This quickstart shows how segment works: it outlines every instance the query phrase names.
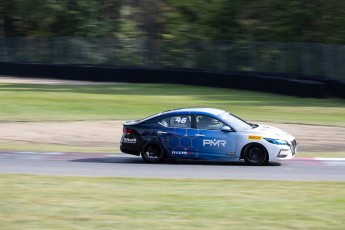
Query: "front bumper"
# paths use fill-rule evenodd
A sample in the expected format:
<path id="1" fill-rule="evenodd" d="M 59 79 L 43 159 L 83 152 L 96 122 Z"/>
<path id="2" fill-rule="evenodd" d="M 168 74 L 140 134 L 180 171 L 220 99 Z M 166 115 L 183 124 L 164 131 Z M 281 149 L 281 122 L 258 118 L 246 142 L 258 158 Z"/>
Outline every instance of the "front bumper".
<path id="1" fill-rule="evenodd" d="M 286 149 L 282 148 L 278 153 L 276 157 L 276 159 L 282 160 L 287 159 L 292 159 L 296 154 L 296 149 L 294 152 L 289 149 Z"/>
<path id="2" fill-rule="evenodd" d="M 280 160 L 285 160 L 292 159 L 297 153 L 297 144 L 296 140 L 288 141 L 289 145 L 277 145 L 271 144 L 270 148 L 271 150 L 270 155 L 270 159 L 273 160 L 273 159 Z"/>

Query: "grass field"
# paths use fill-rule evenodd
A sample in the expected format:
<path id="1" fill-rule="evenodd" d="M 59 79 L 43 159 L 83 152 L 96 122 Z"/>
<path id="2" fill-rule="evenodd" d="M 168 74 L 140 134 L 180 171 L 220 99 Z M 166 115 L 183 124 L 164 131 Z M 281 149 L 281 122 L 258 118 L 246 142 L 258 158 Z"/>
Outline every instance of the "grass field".
<path id="1" fill-rule="evenodd" d="M 2 175 L 0 181 L 0 229 L 123 229 L 274 229 L 343 229 L 345 222 L 345 200 L 344 195 L 345 183 L 339 182 L 284 182 L 262 181 L 210 180 L 179 180 L 107 178 L 61 177 L 10 175 Z"/>
<path id="2" fill-rule="evenodd" d="M 248 120 L 263 121 L 268 121 L 345 126 L 345 100 L 336 98 L 322 99 L 301 98 L 264 93 L 252 92 L 235 90 L 181 85 L 157 84 L 121 84 L 76 86 L 22 84 L 0 83 L 0 121 L 33 121 L 56 120 L 86 120 L 127 119 L 140 118 L 169 109 L 183 107 L 214 107 L 230 111 Z"/>
<path id="3" fill-rule="evenodd" d="M 148 179 L 65 177 L 17 175 L 0 175 L 0 230 L 24 229 L 28 230 L 35 229 L 168 229 L 343 229 L 345 212 L 344 182 L 290 182 L 266 181 Z M 345 126 L 345 100 L 333 98 L 325 99 L 314 99 L 290 97 L 271 94 L 224 89 L 178 85 L 156 84 L 124 84 L 75 86 L 18 84 L 1 83 L 0 88 L 0 122 L 17 121 L 37 121 L 131 119 L 143 117 L 165 110 L 181 107 L 198 106 L 216 107 L 230 111 L 248 120 L 253 120 Z M 64 151 L 65 146 L 50 144 L 20 143 L 2 141 L 0 145 L 20 150 L 33 148 L 39 151 Z M 97 147 L 93 149 L 67 146 L 68 151 L 112 152 L 112 148 Z"/>

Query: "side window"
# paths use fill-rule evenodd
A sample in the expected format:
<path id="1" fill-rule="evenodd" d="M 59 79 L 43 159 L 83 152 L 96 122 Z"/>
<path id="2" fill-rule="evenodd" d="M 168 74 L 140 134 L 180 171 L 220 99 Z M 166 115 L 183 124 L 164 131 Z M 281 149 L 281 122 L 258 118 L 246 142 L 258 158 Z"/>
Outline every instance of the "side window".
<path id="1" fill-rule="evenodd" d="M 180 115 L 178 116 L 174 116 L 170 117 L 170 127 L 183 128 L 191 128 L 191 116 L 189 115 Z"/>
<path id="2" fill-rule="evenodd" d="M 167 117 L 163 119 L 158 122 L 159 124 L 165 127 L 169 127 L 169 117 Z"/>
<path id="3" fill-rule="evenodd" d="M 219 120 L 209 116 L 205 115 L 197 115 L 196 118 L 196 128 L 198 129 L 215 130 L 220 130 L 224 125 L 224 123 L 220 121 Z"/>
<path id="4" fill-rule="evenodd" d="M 173 116 L 162 119 L 159 123 L 160 124 L 166 127 L 181 128 L 191 128 L 191 115 L 179 115 L 177 116 Z"/>

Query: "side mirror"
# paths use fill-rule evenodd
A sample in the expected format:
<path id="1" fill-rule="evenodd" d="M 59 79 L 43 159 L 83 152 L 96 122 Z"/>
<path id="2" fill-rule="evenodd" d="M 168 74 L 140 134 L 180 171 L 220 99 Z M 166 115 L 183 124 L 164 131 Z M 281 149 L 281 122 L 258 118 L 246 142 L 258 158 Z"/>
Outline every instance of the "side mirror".
<path id="1" fill-rule="evenodd" d="M 221 129 L 222 132 L 232 132 L 233 130 L 228 126 L 223 126 Z"/>

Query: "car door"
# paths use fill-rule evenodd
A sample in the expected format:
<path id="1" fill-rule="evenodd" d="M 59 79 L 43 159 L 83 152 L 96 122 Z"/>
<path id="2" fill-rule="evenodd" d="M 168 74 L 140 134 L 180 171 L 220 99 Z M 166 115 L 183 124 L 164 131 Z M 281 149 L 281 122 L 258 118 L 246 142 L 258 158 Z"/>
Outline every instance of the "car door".
<path id="1" fill-rule="evenodd" d="M 205 160 L 230 160 L 235 157 L 236 145 L 236 132 L 232 131 L 221 131 L 222 127 L 226 125 L 219 120 L 213 117 L 206 115 L 195 115 L 195 127 L 197 131 L 196 135 L 197 137 L 195 142 L 198 150 L 198 158 Z"/>
<path id="2" fill-rule="evenodd" d="M 178 158 L 193 159 L 197 158 L 197 154 L 198 154 L 197 150 L 193 145 L 193 140 L 197 138 L 197 131 L 194 129 L 192 129 L 192 115 L 187 114 L 185 115 L 174 115 L 166 117 L 162 119 L 158 122 L 161 128 L 157 132 L 160 137 L 162 143 L 163 143 L 169 157 L 174 158 Z"/>

